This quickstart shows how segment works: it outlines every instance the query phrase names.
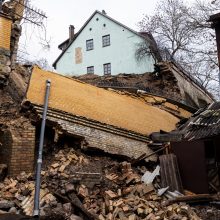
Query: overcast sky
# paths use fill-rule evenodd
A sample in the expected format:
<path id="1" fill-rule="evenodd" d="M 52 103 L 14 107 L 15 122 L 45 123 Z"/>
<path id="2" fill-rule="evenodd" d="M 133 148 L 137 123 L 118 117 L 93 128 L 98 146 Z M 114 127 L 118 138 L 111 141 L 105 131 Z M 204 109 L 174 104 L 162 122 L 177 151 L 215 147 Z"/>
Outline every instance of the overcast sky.
<path id="1" fill-rule="evenodd" d="M 33 59 L 46 58 L 51 65 L 61 52 L 57 48 L 58 44 L 67 39 L 68 35 L 68 29 L 70 24 L 74 25 L 77 32 L 85 22 L 91 15 L 96 9 L 100 11 L 104 9 L 106 11 L 107 15 L 115 19 L 129 27 L 133 29 L 138 31 L 137 23 L 143 18 L 144 14 L 153 14 L 156 3 L 160 0 L 82 0 L 78 1 L 68 0 L 31 0 L 32 4 L 46 13 L 47 17 L 47 38 L 50 39 L 51 38 L 50 42 L 51 48 L 46 51 L 40 46 L 39 41 L 39 36 L 42 36 L 37 29 L 29 26 L 23 29 L 23 35 L 19 45 L 21 45 L 20 50 L 24 52 L 28 51 L 29 58 Z M 194 0 L 187 0 L 192 1 Z"/>

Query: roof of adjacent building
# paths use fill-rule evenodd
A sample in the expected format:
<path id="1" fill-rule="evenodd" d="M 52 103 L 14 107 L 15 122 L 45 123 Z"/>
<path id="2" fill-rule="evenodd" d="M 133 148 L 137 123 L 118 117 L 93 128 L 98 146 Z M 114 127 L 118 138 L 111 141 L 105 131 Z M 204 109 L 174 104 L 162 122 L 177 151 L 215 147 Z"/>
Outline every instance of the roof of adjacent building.
<path id="1" fill-rule="evenodd" d="M 179 119 L 170 113 L 157 107 L 151 106 L 143 99 L 132 97 L 126 94 L 122 95 L 115 92 L 96 87 L 77 80 L 46 71 L 42 70 L 38 67 L 34 67 L 32 73 L 26 97 L 32 104 L 43 105 L 44 101 L 45 89 L 47 79 L 51 79 L 51 91 L 49 101 L 49 108 L 61 110 L 70 114 L 87 118 L 99 122 L 138 133 L 144 135 L 148 135 L 153 132 L 161 130 L 168 131 L 175 129 L 175 126 Z"/>
<path id="2" fill-rule="evenodd" d="M 183 139 L 188 140 L 195 140 L 212 137 L 220 134 L 220 102 L 213 102 L 215 103 L 210 104 L 207 108 L 198 110 L 189 120 L 178 129 L 183 135 Z"/>
<path id="3" fill-rule="evenodd" d="M 81 28 L 75 35 L 75 37 L 71 40 L 66 48 L 65 48 L 54 62 L 53 65 L 54 68 L 56 68 L 56 65 L 59 60 L 67 50 L 80 34 L 93 17 L 97 14 L 99 14 L 110 20 L 128 30 L 129 30 L 135 34 L 145 39 L 145 40 L 148 39 L 150 41 L 152 41 L 152 35 L 147 33 L 140 32 L 140 33 L 135 31 L 132 29 L 123 24 L 112 18 L 108 16 L 108 15 L 97 10 L 89 17 L 89 18 L 84 24 Z M 67 39 L 58 46 L 59 47 L 67 42 L 70 39 Z"/>

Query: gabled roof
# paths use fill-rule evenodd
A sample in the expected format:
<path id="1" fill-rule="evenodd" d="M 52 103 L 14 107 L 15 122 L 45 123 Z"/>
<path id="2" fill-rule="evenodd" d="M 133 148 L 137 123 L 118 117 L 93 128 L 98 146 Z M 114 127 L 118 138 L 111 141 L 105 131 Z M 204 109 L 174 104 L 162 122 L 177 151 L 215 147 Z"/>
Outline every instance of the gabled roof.
<path id="1" fill-rule="evenodd" d="M 59 60 L 68 49 L 71 45 L 76 39 L 87 25 L 96 14 L 99 14 L 108 19 L 119 25 L 135 34 L 141 37 L 146 40 L 146 39 L 150 38 L 149 39 L 151 38 L 146 36 L 147 33 L 146 32 L 143 36 L 143 33 L 141 33 L 137 32 L 123 24 L 112 18 L 105 14 L 100 12 L 101 11 L 96 10 L 89 18 L 84 24 L 81 28 L 76 34 L 76 38 L 75 36 L 66 48 L 65 48 L 55 61 L 52 66 L 55 68 L 56 68 L 56 65 Z M 59 46 L 66 42 L 68 40 L 66 40 L 59 45 Z"/>

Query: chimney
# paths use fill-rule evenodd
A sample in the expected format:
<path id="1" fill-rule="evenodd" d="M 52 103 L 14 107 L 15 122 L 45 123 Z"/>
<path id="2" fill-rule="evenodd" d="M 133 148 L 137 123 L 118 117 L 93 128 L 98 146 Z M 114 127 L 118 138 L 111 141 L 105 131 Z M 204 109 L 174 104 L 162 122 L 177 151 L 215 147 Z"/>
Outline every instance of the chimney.
<path id="1" fill-rule="evenodd" d="M 69 28 L 69 41 L 72 41 L 73 37 L 74 39 L 74 36 L 75 32 L 74 34 L 75 27 L 72 25 L 70 25 Z"/>
<path id="2" fill-rule="evenodd" d="M 102 10 L 102 14 L 106 15 L 108 14 L 104 11 L 106 10 Z"/>

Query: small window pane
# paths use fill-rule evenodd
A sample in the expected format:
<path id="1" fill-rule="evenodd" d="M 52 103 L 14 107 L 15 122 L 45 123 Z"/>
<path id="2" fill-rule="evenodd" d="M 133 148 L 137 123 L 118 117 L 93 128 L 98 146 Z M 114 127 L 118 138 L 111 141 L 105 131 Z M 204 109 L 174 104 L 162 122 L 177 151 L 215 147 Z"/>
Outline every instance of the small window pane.
<path id="1" fill-rule="evenodd" d="M 111 75 L 111 63 L 108 63 L 103 65 L 104 71 L 104 75 Z"/>
<path id="2" fill-rule="evenodd" d="M 89 66 L 91 67 L 87 67 L 87 74 L 94 74 L 94 66 Z"/>
<path id="3" fill-rule="evenodd" d="M 87 51 L 92 50 L 94 49 L 93 40 L 94 39 L 89 39 L 91 40 L 87 40 L 86 43 L 86 49 Z"/>
<path id="4" fill-rule="evenodd" d="M 110 35 L 106 35 L 102 37 L 102 41 L 103 47 L 110 46 Z"/>

